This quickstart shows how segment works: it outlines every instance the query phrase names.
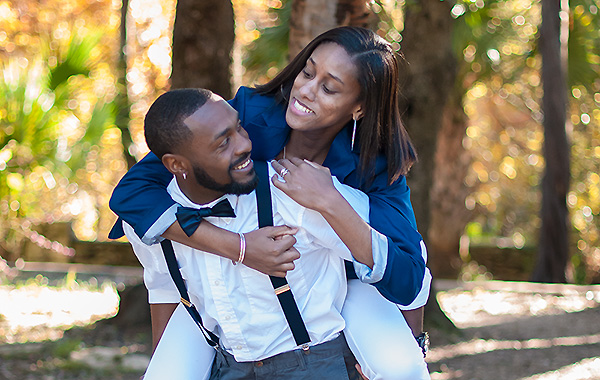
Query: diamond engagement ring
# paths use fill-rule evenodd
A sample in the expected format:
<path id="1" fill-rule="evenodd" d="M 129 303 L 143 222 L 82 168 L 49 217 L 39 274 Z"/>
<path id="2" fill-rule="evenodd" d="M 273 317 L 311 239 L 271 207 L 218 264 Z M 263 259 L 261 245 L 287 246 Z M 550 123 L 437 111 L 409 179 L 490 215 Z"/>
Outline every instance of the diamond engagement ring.
<path id="1" fill-rule="evenodd" d="M 280 177 L 283 178 L 284 178 L 285 175 L 289 173 L 289 170 L 286 168 L 284 168 L 281 172 Z"/>

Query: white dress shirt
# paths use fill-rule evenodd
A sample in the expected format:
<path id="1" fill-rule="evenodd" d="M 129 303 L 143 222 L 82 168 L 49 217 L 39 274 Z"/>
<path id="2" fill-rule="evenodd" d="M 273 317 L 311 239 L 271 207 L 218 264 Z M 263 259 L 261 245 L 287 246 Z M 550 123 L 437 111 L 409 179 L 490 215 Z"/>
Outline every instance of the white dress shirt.
<path id="1" fill-rule="evenodd" d="M 201 315 L 206 328 L 216 333 L 220 337 L 221 345 L 239 361 L 256 361 L 295 349 L 296 346 L 268 276 L 243 265 L 233 265 L 231 260 L 172 242 L 191 299 Z M 352 260 L 350 252 L 324 218 L 317 212 L 299 205 L 278 189 L 271 185 L 274 225 L 299 226 L 299 232 L 295 235 L 297 242 L 295 246 L 302 256 L 295 263 L 295 269 L 286 275 L 313 345 L 336 338 L 345 325 L 341 312 L 346 294 L 346 282 L 343 259 Z M 169 275 L 160 245 L 149 246 L 141 242 L 130 226 L 124 224 L 125 232 L 144 268 L 144 280 L 149 292 L 150 303 L 179 303 L 179 295 Z M 234 209 L 236 218 L 208 217 L 205 219 L 215 225 L 231 231 L 247 233 L 258 228 L 258 222 L 255 192 L 247 195 L 225 195 Z M 333 177 L 334 185 L 362 218 L 368 222 L 369 208 L 368 198 L 364 193 L 340 183 Z M 222 197 L 206 205 L 193 204 L 181 191 L 174 179 L 167 189 L 174 200 L 183 206 L 196 208 L 213 206 Z M 375 257 L 376 264 L 373 271 L 365 265 L 354 262 L 362 279 L 375 274 L 377 267 L 384 271 L 383 257 Z M 374 245 L 387 244 L 386 238 L 372 229 L 372 240 Z M 271 176 L 276 173 L 269 164 L 269 172 Z"/>

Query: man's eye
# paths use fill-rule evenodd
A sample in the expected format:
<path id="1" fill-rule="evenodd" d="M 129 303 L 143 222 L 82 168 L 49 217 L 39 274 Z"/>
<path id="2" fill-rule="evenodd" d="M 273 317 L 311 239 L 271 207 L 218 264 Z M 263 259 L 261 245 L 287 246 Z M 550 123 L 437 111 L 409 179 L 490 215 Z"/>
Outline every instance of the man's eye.
<path id="1" fill-rule="evenodd" d="M 228 145 L 229 141 L 230 141 L 230 137 L 226 137 L 221 143 L 219 146 L 221 148 L 222 148 Z"/>

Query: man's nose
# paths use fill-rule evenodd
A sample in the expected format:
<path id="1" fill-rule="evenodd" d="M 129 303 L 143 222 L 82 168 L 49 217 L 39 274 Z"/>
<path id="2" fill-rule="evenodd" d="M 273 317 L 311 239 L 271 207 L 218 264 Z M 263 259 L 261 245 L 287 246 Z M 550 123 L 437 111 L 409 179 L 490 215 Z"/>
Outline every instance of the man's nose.
<path id="1" fill-rule="evenodd" d="M 239 133 L 238 134 L 238 142 L 237 147 L 236 154 L 240 155 L 245 154 L 251 151 L 252 147 L 252 143 L 247 134 Z"/>

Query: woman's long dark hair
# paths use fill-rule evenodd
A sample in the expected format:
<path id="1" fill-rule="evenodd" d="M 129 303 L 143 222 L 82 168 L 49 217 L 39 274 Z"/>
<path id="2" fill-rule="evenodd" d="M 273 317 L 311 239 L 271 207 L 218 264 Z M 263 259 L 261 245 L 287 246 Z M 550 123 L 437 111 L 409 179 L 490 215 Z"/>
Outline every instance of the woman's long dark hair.
<path id="1" fill-rule="evenodd" d="M 401 120 L 398 102 L 399 90 L 399 61 L 390 44 L 371 30 L 355 27 L 338 27 L 325 32 L 314 39 L 273 79 L 267 83 L 256 87 L 259 93 L 274 95 L 279 102 L 287 103 L 294 80 L 305 66 L 308 59 L 318 45 L 327 42 L 333 42 L 344 48 L 357 67 L 358 75 L 357 79 L 361 89 L 360 99 L 364 105 L 364 114 L 358 124 L 357 132 L 360 151 L 360 171 L 363 175 L 373 173 L 375 160 L 378 154 L 383 154 L 387 157 L 388 171 L 388 182 L 392 183 L 402 175 L 406 175 L 417 158 L 415 149 Z"/>

